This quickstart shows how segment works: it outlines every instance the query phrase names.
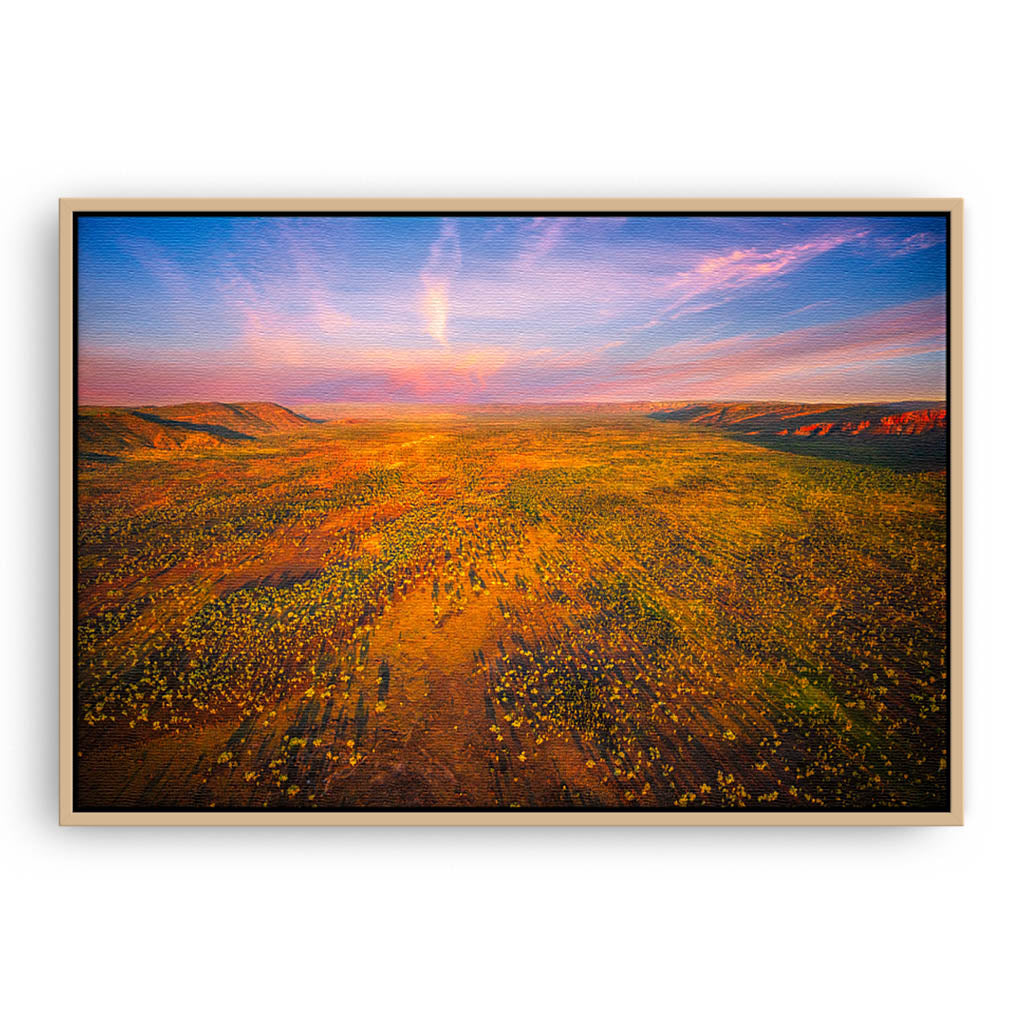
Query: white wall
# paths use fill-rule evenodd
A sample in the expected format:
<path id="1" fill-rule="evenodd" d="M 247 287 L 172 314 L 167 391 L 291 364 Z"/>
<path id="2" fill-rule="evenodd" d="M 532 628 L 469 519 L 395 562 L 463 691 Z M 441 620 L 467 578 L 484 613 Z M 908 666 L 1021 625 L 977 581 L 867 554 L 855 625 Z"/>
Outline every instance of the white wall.
<path id="1" fill-rule="evenodd" d="M 78 1019 L 256 1020 L 323 1013 L 338 1020 L 467 1016 L 483 1020 L 630 1019 L 660 1011 L 660 1019 L 991 1020 L 1011 1016 L 1011 971 L 1019 968 L 1021 721 L 1021 252 L 1020 11 L 1000 3 L 706 4 L 696 9 L 650 3 L 384 4 L 93 3 L 13 5 L 4 12 L 1 300 L 5 373 L 3 796 L 7 999 L 16 1020 Z M 56 824 L 57 197 L 61 195 L 522 195 L 963 195 L 967 199 L 968 826 L 958 830 L 453 830 L 449 831 L 59 830 Z"/>

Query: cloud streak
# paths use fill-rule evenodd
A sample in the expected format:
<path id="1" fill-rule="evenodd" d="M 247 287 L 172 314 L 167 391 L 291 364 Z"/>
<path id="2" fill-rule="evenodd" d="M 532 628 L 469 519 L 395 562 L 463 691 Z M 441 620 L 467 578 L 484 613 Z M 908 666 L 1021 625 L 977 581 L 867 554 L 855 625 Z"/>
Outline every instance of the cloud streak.
<path id="1" fill-rule="evenodd" d="M 944 392 L 945 226 L 936 220 L 852 218 L 343 218 L 108 219 L 82 222 L 79 344 L 81 400 L 117 404 L 188 399 L 322 401 L 362 398 L 374 401 L 502 401 L 719 397 L 939 396 Z"/>
<path id="2" fill-rule="evenodd" d="M 868 231 L 863 229 L 858 231 L 826 235 L 796 244 L 766 250 L 755 248 L 735 249 L 729 252 L 703 257 L 691 268 L 677 273 L 667 287 L 676 296 L 660 315 L 675 320 L 684 315 L 707 311 L 730 300 L 737 291 L 760 285 L 796 271 L 813 259 L 848 243 L 866 238 Z"/>
<path id="3" fill-rule="evenodd" d="M 845 371 L 849 390 L 866 390 L 864 369 L 905 359 L 944 353 L 946 333 L 945 297 L 936 295 L 899 306 L 843 320 L 795 329 L 765 336 L 740 335 L 721 338 L 705 344 L 681 341 L 617 368 L 616 389 L 637 392 L 645 390 L 652 384 L 688 397 L 774 397 L 783 386 L 789 394 L 799 393 L 802 380 L 829 371 Z M 937 376 L 931 388 L 938 391 Z"/>
<path id="4" fill-rule="evenodd" d="M 449 318 L 449 294 L 451 283 L 461 264 L 461 249 L 457 225 L 454 220 L 447 219 L 442 222 L 440 235 L 431 246 L 428 261 L 421 274 L 423 290 L 420 301 L 420 308 L 426 333 L 445 349 L 450 347 L 448 334 Z"/>

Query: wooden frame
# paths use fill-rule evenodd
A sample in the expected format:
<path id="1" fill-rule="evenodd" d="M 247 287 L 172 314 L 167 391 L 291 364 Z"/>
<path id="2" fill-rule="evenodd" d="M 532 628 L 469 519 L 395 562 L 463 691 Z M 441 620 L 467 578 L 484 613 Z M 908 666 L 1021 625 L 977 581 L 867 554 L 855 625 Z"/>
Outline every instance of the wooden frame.
<path id="1" fill-rule="evenodd" d="M 959 199 L 253 199 L 101 199 L 61 199 L 60 214 L 60 823 L 75 825 L 553 825 L 900 825 L 958 825 L 963 823 L 963 350 L 963 201 Z M 518 211 L 590 212 L 599 210 L 628 212 L 869 213 L 931 212 L 949 215 L 949 433 L 950 695 L 950 810 L 943 812 L 823 812 L 575 811 L 569 812 L 349 811 L 306 813 L 267 811 L 83 812 L 73 810 L 72 679 L 73 655 L 73 423 L 75 412 L 73 388 L 73 217 L 78 212 L 353 212 L 453 212 L 514 213 Z"/>

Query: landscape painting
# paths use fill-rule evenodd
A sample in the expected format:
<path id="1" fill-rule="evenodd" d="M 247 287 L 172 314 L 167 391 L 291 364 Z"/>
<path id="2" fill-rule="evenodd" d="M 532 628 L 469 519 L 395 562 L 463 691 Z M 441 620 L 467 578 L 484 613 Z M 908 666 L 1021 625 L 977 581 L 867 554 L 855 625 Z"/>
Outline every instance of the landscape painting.
<path id="1" fill-rule="evenodd" d="M 502 811 L 650 811 L 681 819 L 699 812 L 948 812 L 951 800 L 950 565 L 950 217 L 944 212 L 409 212 L 76 212 L 73 223 L 73 800 L 75 812 L 243 812 Z"/>

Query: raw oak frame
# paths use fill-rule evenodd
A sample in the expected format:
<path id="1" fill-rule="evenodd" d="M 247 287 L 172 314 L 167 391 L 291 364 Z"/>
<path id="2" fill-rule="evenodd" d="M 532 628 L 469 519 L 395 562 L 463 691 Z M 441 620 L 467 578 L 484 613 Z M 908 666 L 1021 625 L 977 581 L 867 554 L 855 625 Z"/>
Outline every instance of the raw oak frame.
<path id="1" fill-rule="evenodd" d="M 659 826 L 862 825 L 963 825 L 963 801 L 963 199 L 948 198 L 920 199 L 561 199 L 557 198 L 401 199 L 223 199 L 69 198 L 60 200 L 60 771 L 59 821 L 63 825 L 637 825 Z M 75 410 L 73 351 L 74 214 L 91 212 L 318 213 L 456 212 L 490 214 L 540 212 L 585 214 L 590 212 L 659 213 L 932 213 L 949 215 L 949 352 L 947 405 L 949 410 L 949 560 L 950 808 L 943 812 L 863 812 L 855 811 L 791 812 L 658 810 L 654 811 L 283 811 L 146 811 L 82 812 L 73 808 L 73 567 L 75 539 L 73 533 L 74 468 L 73 429 Z"/>

